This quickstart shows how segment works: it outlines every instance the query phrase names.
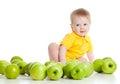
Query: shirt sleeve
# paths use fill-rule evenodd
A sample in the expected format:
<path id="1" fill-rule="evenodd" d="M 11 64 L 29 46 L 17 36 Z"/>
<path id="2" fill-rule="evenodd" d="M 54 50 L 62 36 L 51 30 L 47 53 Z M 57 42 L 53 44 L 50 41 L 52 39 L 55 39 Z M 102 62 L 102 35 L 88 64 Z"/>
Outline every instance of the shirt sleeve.
<path id="1" fill-rule="evenodd" d="M 61 45 L 63 45 L 68 49 L 71 47 L 74 41 L 75 37 L 71 34 L 67 34 L 63 39 L 60 44 Z"/>

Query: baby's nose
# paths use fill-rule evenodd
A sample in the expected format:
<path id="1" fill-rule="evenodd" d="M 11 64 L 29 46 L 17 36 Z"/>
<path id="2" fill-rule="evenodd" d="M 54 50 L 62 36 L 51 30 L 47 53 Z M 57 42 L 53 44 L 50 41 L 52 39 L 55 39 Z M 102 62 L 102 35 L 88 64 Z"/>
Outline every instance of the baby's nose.
<path id="1" fill-rule="evenodd" d="M 81 30 L 85 29 L 85 27 L 80 27 Z"/>

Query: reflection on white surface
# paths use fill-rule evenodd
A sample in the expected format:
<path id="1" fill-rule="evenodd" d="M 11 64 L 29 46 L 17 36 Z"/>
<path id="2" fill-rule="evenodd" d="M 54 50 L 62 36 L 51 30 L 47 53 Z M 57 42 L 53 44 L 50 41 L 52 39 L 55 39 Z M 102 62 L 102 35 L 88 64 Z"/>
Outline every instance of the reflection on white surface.
<path id="1" fill-rule="evenodd" d="M 118 77 L 120 77 L 116 75 L 120 75 L 116 72 L 113 74 L 104 74 L 96 73 L 96 72 L 88 78 L 85 78 L 81 80 L 77 80 L 69 79 L 61 78 L 61 79 L 56 81 L 52 81 L 47 78 L 41 81 L 35 81 L 30 78 L 31 77 L 25 76 L 20 76 L 16 79 L 11 79 L 13 80 L 9 79 L 5 79 L 7 78 L 3 75 L 0 75 L 0 84 L 69 84 L 67 83 L 74 84 L 118 84 L 120 82 Z"/>
<path id="2" fill-rule="evenodd" d="M 115 84 L 116 80 L 116 78 L 114 74 L 100 74 L 96 73 L 95 75 L 94 73 L 94 77 L 95 83 L 100 84 L 104 84 L 102 83 L 107 84 Z"/>

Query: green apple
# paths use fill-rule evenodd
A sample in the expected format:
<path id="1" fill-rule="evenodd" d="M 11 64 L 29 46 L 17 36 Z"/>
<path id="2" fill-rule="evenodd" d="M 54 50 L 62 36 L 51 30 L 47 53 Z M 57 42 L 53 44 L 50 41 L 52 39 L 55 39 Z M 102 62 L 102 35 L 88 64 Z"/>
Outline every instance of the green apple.
<path id="1" fill-rule="evenodd" d="M 74 67 L 71 71 L 70 73 L 71 73 L 72 78 L 76 80 L 80 80 L 84 78 L 86 74 L 85 70 L 84 69 L 82 64 L 79 64 L 75 66 Z"/>
<path id="2" fill-rule="evenodd" d="M 68 60 L 63 68 L 63 72 L 65 76 L 66 75 L 68 78 L 72 78 L 71 74 L 70 73 L 74 66 L 75 66 L 80 63 L 82 63 L 80 61 L 76 60 L 70 60 L 69 62 Z"/>
<path id="3" fill-rule="evenodd" d="M 14 64 L 9 64 L 5 69 L 5 77 L 9 79 L 15 79 L 19 76 L 20 72 L 18 65 Z"/>
<path id="4" fill-rule="evenodd" d="M 63 75 L 63 70 L 61 66 L 59 65 L 52 65 L 54 66 L 49 66 L 51 67 L 47 68 L 47 74 L 49 79 L 52 80 L 59 80 Z"/>
<path id="5" fill-rule="evenodd" d="M 88 62 L 84 62 L 80 64 L 82 65 L 85 72 L 85 77 L 87 77 L 91 76 L 94 71 L 94 68 L 92 63 Z"/>
<path id="6" fill-rule="evenodd" d="M 48 62 L 44 62 L 46 63 L 44 64 L 47 68 L 51 66 L 56 65 L 56 62 L 52 61 L 46 61 Z"/>
<path id="7" fill-rule="evenodd" d="M 56 63 L 53 61 L 47 61 L 43 64 L 46 66 L 47 66 L 51 63 Z"/>
<path id="8" fill-rule="evenodd" d="M 25 72 L 24 68 L 27 63 L 23 61 L 20 62 L 16 65 L 18 65 L 20 70 L 20 74 L 23 75 L 25 74 Z"/>
<path id="9" fill-rule="evenodd" d="M 115 61 L 111 59 L 107 59 L 103 61 L 102 67 L 103 73 L 108 74 L 113 74 L 111 73 L 115 72 L 116 68 L 117 70 L 117 65 Z"/>
<path id="10" fill-rule="evenodd" d="M 63 68 L 65 64 L 64 64 L 60 62 L 48 61 L 46 63 L 45 61 L 45 66 L 48 68 L 55 65 L 60 66 L 63 70 Z M 63 76 L 61 77 L 64 77 L 64 73 Z"/>
<path id="11" fill-rule="evenodd" d="M 46 61 L 48 62 L 44 62 L 46 63 L 44 64 L 47 68 L 57 64 L 58 65 L 60 65 L 63 69 L 64 65 L 64 64 L 60 62 L 50 61 Z"/>
<path id="12" fill-rule="evenodd" d="M 62 62 L 57 62 L 56 66 L 57 65 L 60 66 L 62 69 L 63 71 L 63 69 L 65 65 L 66 64 L 60 63 Z M 65 74 L 64 75 L 64 71 L 62 77 L 63 78 Z"/>
<path id="13" fill-rule="evenodd" d="M 46 66 L 40 63 L 37 63 L 31 67 L 30 71 L 30 75 L 31 79 L 36 80 L 42 80 L 46 78 L 47 74 L 47 70 Z"/>
<path id="14" fill-rule="evenodd" d="M 40 65 L 42 63 L 38 62 L 33 62 L 29 65 L 28 70 L 29 68 L 29 73 L 32 68 L 33 67 L 37 65 Z"/>
<path id="15" fill-rule="evenodd" d="M 63 67 L 66 65 L 60 62 L 55 63 L 58 65 L 63 69 Z"/>
<path id="16" fill-rule="evenodd" d="M 22 61 L 20 60 L 15 59 L 11 61 L 11 64 L 17 64 Z"/>
<path id="17" fill-rule="evenodd" d="M 5 60 L 0 60 L 0 74 L 4 74 L 6 66 L 9 65 L 9 64 L 10 63 Z"/>
<path id="18" fill-rule="evenodd" d="M 103 60 L 109 59 L 113 59 L 110 57 L 104 57 Z"/>
<path id="19" fill-rule="evenodd" d="M 31 66 L 33 62 L 30 62 L 26 64 L 23 68 L 24 71 L 26 75 L 30 75 L 29 71 L 30 73 L 30 66 Z"/>
<path id="20" fill-rule="evenodd" d="M 25 73 L 25 74 L 29 76 L 30 75 L 30 71 L 34 64 L 35 65 L 40 63 L 38 62 L 30 62 L 24 66 L 23 69 Z"/>
<path id="21" fill-rule="evenodd" d="M 104 72 L 102 70 L 103 59 L 96 59 L 95 61 L 94 59 L 93 66 L 95 71 L 99 73 L 100 73 Z"/>
<path id="22" fill-rule="evenodd" d="M 13 60 L 22 61 L 23 61 L 23 58 L 19 56 L 13 56 L 10 61 L 11 64 Z"/>

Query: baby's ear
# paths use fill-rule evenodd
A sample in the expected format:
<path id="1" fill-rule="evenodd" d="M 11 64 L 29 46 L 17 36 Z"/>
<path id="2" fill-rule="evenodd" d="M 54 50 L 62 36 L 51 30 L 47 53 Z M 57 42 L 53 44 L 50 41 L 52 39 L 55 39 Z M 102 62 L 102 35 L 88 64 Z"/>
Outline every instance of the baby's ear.
<path id="1" fill-rule="evenodd" d="M 71 28 L 73 28 L 73 24 L 70 24 Z"/>

